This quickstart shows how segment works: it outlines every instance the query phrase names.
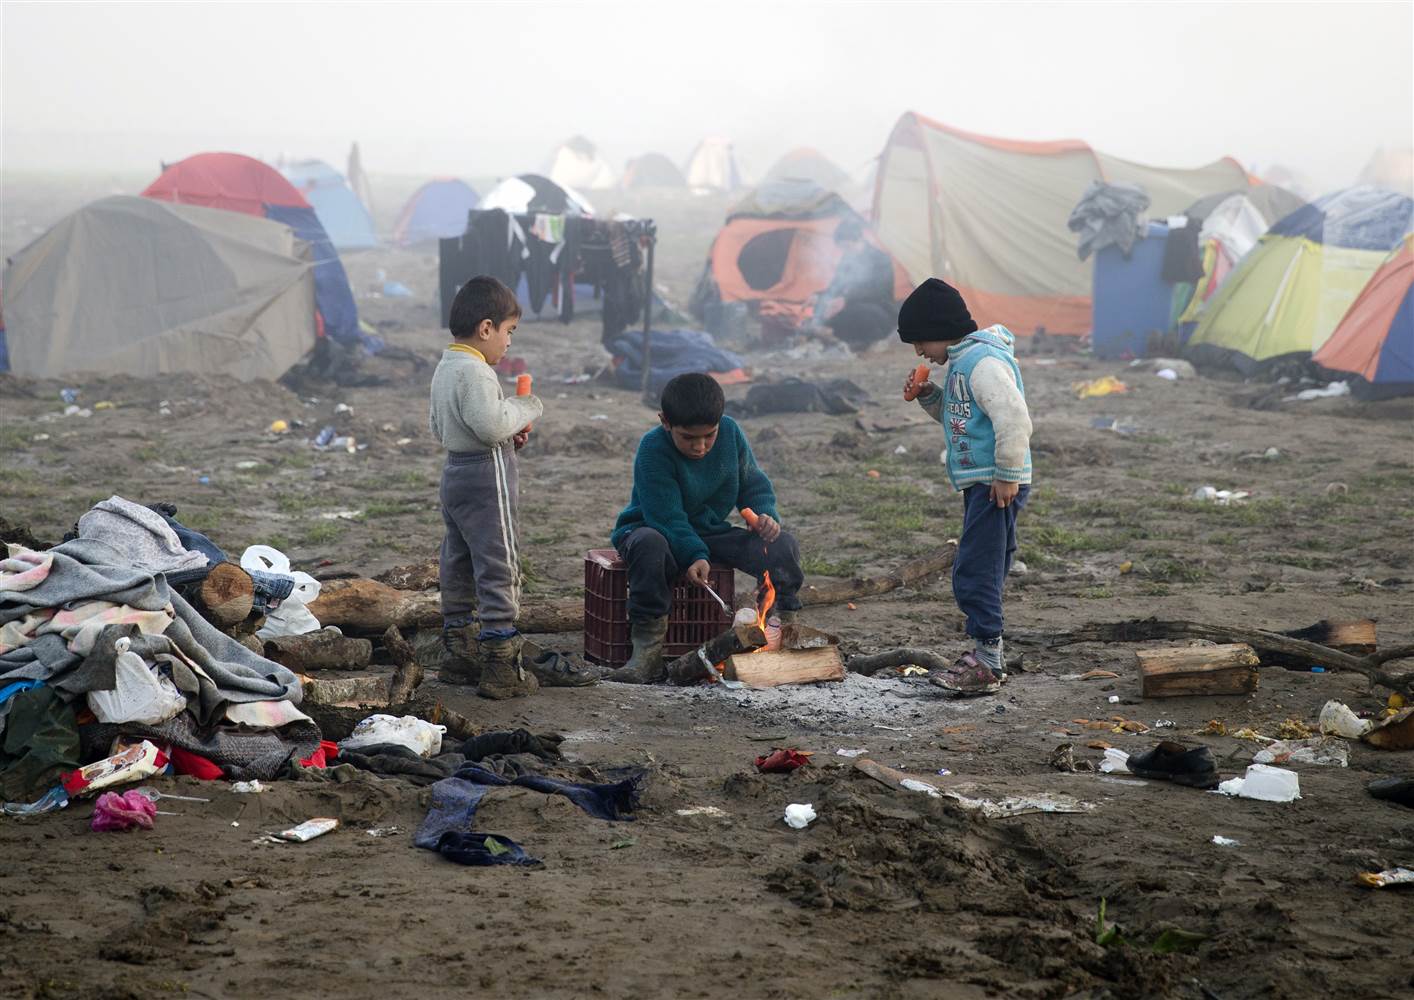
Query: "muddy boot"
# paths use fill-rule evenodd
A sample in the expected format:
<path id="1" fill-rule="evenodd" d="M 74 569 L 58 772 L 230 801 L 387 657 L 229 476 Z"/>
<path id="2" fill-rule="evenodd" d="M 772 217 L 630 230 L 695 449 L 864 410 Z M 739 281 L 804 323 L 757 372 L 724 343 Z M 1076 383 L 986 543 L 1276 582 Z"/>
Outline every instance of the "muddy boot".
<path id="1" fill-rule="evenodd" d="M 479 640 L 481 669 L 481 675 L 477 693 L 483 697 L 499 700 L 534 695 L 539 689 L 539 684 L 535 676 L 524 669 L 521 653 L 524 637 L 517 634 L 504 638 L 489 638 Z"/>
<path id="2" fill-rule="evenodd" d="M 522 648 L 522 662 L 526 670 L 534 675 L 542 687 L 582 687 L 597 684 L 601 675 L 601 671 L 583 664 L 570 655 L 546 649 L 531 640 L 526 640 Z"/>
<path id="3" fill-rule="evenodd" d="M 630 660 L 623 666 L 608 675 L 608 680 L 624 683 L 644 684 L 661 682 L 666 676 L 666 666 L 663 654 L 663 647 L 668 627 L 668 616 L 631 621 L 631 635 L 633 650 Z"/>
<path id="4" fill-rule="evenodd" d="M 477 636 L 480 631 L 475 623 L 457 627 L 443 627 L 442 640 L 447 656 L 437 674 L 438 680 L 444 683 L 473 686 L 479 683 L 481 675 L 480 652 Z"/>
<path id="5" fill-rule="evenodd" d="M 781 609 L 774 612 L 772 616 L 776 617 L 781 625 L 795 624 L 799 624 L 799 610 L 789 610 Z"/>

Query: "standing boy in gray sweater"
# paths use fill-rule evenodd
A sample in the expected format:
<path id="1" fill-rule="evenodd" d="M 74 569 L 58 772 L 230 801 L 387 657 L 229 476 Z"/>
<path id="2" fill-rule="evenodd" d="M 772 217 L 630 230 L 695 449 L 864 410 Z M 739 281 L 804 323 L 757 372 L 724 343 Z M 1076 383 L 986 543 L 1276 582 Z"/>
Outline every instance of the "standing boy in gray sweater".
<path id="1" fill-rule="evenodd" d="M 499 699 L 535 694 L 540 684 L 522 662 L 523 639 L 516 627 L 521 587 L 516 524 L 518 497 L 516 452 L 526 444 L 529 425 L 543 414 L 543 403 L 535 396 L 505 398 L 494 368 L 507 351 L 521 311 L 512 291 L 494 277 L 473 277 L 457 293 L 450 312 L 450 330 L 454 340 L 445 351 L 432 377 L 429 427 L 448 452 L 439 490 L 445 529 L 439 563 L 444 642 L 451 657 L 438 678 L 451 683 L 478 684 L 478 695 Z"/>

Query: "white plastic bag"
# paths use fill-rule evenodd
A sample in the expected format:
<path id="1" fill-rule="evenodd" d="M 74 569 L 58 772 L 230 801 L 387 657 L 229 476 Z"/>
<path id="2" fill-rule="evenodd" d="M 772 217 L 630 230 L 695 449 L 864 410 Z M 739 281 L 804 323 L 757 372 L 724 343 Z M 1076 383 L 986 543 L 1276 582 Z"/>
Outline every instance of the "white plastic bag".
<path id="1" fill-rule="evenodd" d="M 395 717 L 383 714 L 375 714 L 359 722 L 349 737 L 339 743 L 341 750 L 381 744 L 396 744 L 404 746 L 424 757 L 434 756 L 440 752 L 445 726 L 435 725 L 413 716 Z"/>
<path id="2" fill-rule="evenodd" d="M 242 554 L 239 565 L 248 572 L 261 572 L 292 576 L 295 582 L 292 592 L 277 608 L 267 614 L 265 623 L 256 633 L 257 637 L 266 640 L 279 636 L 306 634 L 320 629 L 321 625 L 307 607 L 320 594 L 321 584 L 308 574 L 301 571 L 292 572 L 289 558 L 279 550 L 267 545 L 251 545 Z"/>
<path id="3" fill-rule="evenodd" d="M 169 678 L 159 673 L 131 650 L 129 638 L 121 638 L 115 643 L 118 653 L 115 662 L 116 689 L 109 691 L 90 691 L 87 696 L 88 704 L 100 722 L 107 724 L 129 722 L 156 725 L 173 717 L 186 708 L 186 699 Z"/>

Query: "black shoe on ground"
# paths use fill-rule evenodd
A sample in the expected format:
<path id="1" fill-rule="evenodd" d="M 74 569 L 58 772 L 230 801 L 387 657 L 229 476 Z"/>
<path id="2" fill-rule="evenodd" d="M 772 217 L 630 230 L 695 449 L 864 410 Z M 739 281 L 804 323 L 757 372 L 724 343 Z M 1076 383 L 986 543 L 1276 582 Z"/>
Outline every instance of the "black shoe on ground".
<path id="1" fill-rule="evenodd" d="M 1373 780 L 1367 786 L 1367 790 L 1374 798 L 1390 801 L 1408 807 L 1414 808 L 1414 777 L 1408 778 L 1389 777 Z"/>
<path id="2" fill-rule="evenodd" d="M 1177 784 L 1204 789 L 1216 788 L 1219 782 L 1216 766 L 1208 747 L 1202 746 L 1189 748 L 1175 742 L 1163 741 L 1146 753 L 1129 756 L 1126 767 L 1129 771 L 1139 777 L 1171 781 Z"/>

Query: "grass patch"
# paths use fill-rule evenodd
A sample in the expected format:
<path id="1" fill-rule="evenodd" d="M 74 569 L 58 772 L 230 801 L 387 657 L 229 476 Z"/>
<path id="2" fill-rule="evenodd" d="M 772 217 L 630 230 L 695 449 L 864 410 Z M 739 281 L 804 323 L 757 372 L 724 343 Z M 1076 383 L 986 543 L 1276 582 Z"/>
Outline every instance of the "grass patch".
<path id="1" fill-rule="evenodd" d="M 157 444 L 147 443 L 134 448 L 130 454 L 132 459 L 145 465 L 158 463 L 164 458 L 165 452 Z"/>
<path id="2" fill-rule="evenodd" d="M 531 533 L 527 533 L 526 539 L 529 544 L 547 546 L 561 543 L 569 539 L 572 533 L 568 525 L 561 523 L 554 523 L 538 529 Z"/>
<path id="3" fill-rule="evenodd" d="M 283 493 L 275 495 L 275 504 L 278 511 L 288 514 L 301 514 L 313 510 L 319 505 L 315 497 L 303 494 L 287 493 Z"/>
<path id="4" fill-rule="evenodd" d="M 802 557 L 802 569 L 806 575 L 814 576 L 840 577 L 845 578 L 855 576 L 862 564 L 862 560 L 855 558 L 848 558 L 837 560 L 831 560 L 825 557 L 816 555 Z"/>
<path id="5" fill-rule="evenodd" d="M 1109 586 L 1093 586 L 1080 591 L 1077 596 L 1084 599 L 1089 599 L 1096 600 L 1114 598 L 1114 591 Z"/>
<path id="6" fill-rule="evenodd" d="M 304 535 L 304 542 L 311 545 L 318 545 L 330 543 L 337 540 L 343 535 L 344 527 L 340 521 L 320 521 L 309 528 Z"/>
<path id="7" fill-rule="evenodd" d="M 1271 556 L 1272 561 L 1277 563 L 1307 570 L 1319 570 L 1331 568 L 1336 565 L 1336 561 L 1326 557 L 1292 553 L 1281 553 Z"/>
<path id="8" fill-rule="evenodd" d="M 363 518 L 368 519 L 395 516 L 410 513 L 414 513 L 423 509 L 428 505 L 408 500 L 393 500 L 391 501 L 373 501 L 363 505 Z"/>
<path id="9" fill-rule="evenodd" d="M 183 509 L 181 513 L 181 522 L 186 527 L 207 535 L 220 528 L 226 512 L 211 509 L 195 510 L 189 510 Z"/>
<path id="10" fill-rule="evenodd" d="M 29 435 L 18 427 L 6 427 L 0 426 L 0 450 L 11 452 L 22 450 L 30 444 Z"/>
<path id="11" fill-rule="evenodd" d="M 1136 564 L 1135 570 L 1140 577 L 1160 583 L 1195 583 L 1207 578 L 1210 573 L 1200 564 L 1186 561 L 1169 556 L 1156 556 Z"/>

